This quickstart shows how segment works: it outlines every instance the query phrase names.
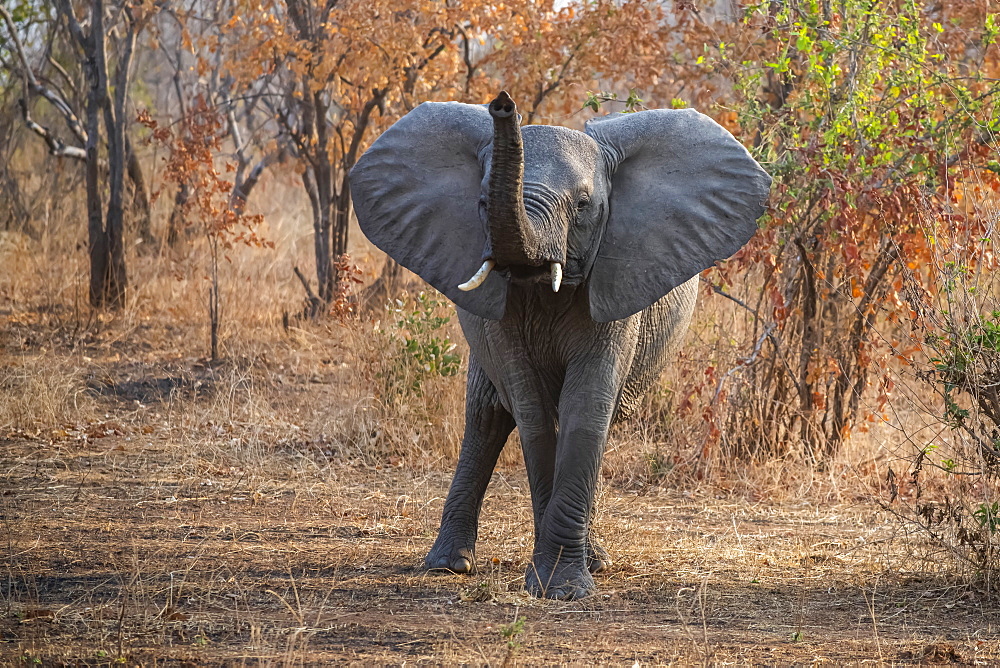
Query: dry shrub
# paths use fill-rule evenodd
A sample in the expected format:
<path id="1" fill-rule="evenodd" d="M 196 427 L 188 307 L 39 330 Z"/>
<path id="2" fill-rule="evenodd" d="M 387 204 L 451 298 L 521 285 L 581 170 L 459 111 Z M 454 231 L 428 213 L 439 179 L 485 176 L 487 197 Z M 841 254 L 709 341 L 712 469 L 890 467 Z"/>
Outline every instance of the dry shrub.
<path id="1" fill-rule="evenodd" d="M 613 429 L 604 466 L 605 481 L 637 490 L 661 488 L 704 489 L 753 499 L 823 502 L 867 499 L 880 488 L 886 462 L 895 457 L 892 427 L 880 421 L 865 424 L 832 456 L 817 463 L 810 448 L 800 441 L 788 440 L 773 448 L 755 448 L 760 427 L 772 417 L 768 402 L 757 390 L 750 367 L 761 362 L 762 331 L 754 328 L 754 315 L 744 306 L 756 287 L 754 271 L 749 273 L 744 284 L 733 288 L 734 300 L 721 297 L 705 283 L 694 319 L 682 347 L 663 374 L 658 385 L 645 396 L 635 415 Z M 873 412 L 878 397 L 866 395 L 861 404 Z"/>
<path id="2" fill-rule="evenodd" d="M 909 541 L 927 570 L 951 570 L 995 593 L 1000 580 L 1000 377 L 1000 291 L 994 274 L 944 255 L 929 269 L 942 287 L 939 295 L 915 301 L 911 340 L 923 344 L 922 354 L 896 370 L 895 379 L 899 396 L 892 407 L 905 406 L 905 420 L 898 421 L 899 457 L 887 467 L 882 503 L 900 519 L 906 533 L 918 539 Z M 979 244 L 993 250 L 991 239 L 978 239 Z"/>

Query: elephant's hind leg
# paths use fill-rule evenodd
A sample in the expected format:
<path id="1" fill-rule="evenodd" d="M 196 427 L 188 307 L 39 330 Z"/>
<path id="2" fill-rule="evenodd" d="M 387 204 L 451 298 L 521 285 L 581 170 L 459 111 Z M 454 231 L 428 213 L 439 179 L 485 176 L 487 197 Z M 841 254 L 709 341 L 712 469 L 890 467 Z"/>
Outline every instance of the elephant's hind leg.
<path id="1" fill-rule="evenodd" d="M 475 548 L 478 532 L 478 521 L 484 495 L 500 453 L 515 425 L 513 417 L 502 405 L 496 390 L 473 356 L 471 356 L 467 383 L 466 424 L 458 465 L 445 503 L 439 535 L 425 559 L 425 566 L 430 570 L 470 573 L 476 569 Z"/>

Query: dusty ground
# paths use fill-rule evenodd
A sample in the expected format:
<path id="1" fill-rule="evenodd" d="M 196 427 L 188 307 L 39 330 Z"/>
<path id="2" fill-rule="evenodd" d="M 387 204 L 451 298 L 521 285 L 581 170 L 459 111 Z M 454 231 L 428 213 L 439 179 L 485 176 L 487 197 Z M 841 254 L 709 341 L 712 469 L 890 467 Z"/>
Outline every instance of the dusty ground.
<path id="1" fill-rule="evenodd" d="M 338 333 L 285 333 L 218 368 L 184 355 L 191 331 L 159 325 L 69 327 L 9 311 L 0 333 L 0 492 L 0 546 L 7 564 L 0 583 L 0 655 L 8 665 L 214 665 L 591 664 L 640 665 L 959 664 L 1000 665 L 1000 603 L 949 574 L 940 562 L 919 558 L 920 540 L 900 540 L 899 525 L 859 492 L 851 504 L 814 501 L 799 494 L 757 496 L 650 476 L 636 480 L 619 456 L 603 480 L 597 530 L 616 563 L 598 578 L 599 594 L 577 602 L 534 600 L 522 591 L 530 550 L 530 505 L 523 470 L 510 456 L 495 476 L 484 507 L 477 576 L 427 575 L 419 566 L 433 540 L 450 476 L 447 455 L 414 444 L 413 455 L 366 457 L 363 450 L 391 437 L 380 420 L 338 424 L 361 380 Z M 391 438 L 406 441 L 411 414 L 400 411 Z M 455 376 L 442 391 L 460 403 L 461 379 Z M 459 426 L 441 423 L 433 433 L 454 434 Z"/>
<path id="2" fill-rule="evenodd" d="M 166 433 L 124 433 L 111 422 L 55 438 L 9 438 L 3 442 L 0 538 L 9 563 L 3 585 L 2 651 L 8 663 L 90 665 L 122 663 L 148 665 L 506 663 L 717 664 L 1000 664 L 1000 616 L 976 592 L 936 577 L 898 571 L 886 521 L 871 507 L 772 506 L 653 487 L 639 493 L 604 485 L 599 528 L 617 563 L 598 579 L 600 594 L 579 602 L 538 601 L 521 592 L 529 545 L 529 505 L 523 473 L 513 468 L 496 474 L 487 502 L 479 551 L 481 574 L 472 577 L 426 575 L 418 565 L 432 541 L 448 480 L 447 472 L 424 474 L 326 460 L 321 452 L 290 448 L 273 452 L 270 470 L 223 469 Z"/>

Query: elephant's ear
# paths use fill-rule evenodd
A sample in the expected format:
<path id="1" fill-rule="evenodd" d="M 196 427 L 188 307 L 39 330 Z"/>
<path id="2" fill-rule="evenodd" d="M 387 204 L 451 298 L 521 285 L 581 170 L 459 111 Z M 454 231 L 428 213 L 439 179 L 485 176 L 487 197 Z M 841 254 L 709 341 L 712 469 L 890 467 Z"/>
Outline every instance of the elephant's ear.
<path id="1" fill-rule="evenodd" d="M 771 178 L 728 131 L 706 116 L 693 110 L 651 110 L 628 114 L 617 114 L 590 121 L 585 129 L 600 145 L 611 176 L 610 210 L 606 230 L 589 278 L 590 313 L 596 321 L 603 322 L 625 318 L 651 305 L 679 285 L 715 263 L 732 255 L 750 239 L 757 228 L 755 220 L 764 213 Z"/>
<path id="2" fill-rule="evenodd" d="M 505 305 L 507 284 L 499 275 L 491 274 L 479 288 L 468 292 L 461 291 L 456 287 L 473 276 L 482 264 L 486 237 L 478 210 L 483 172 L 480 156 L 492 142 L 493 123 L 486 107 L 459 103 L 427 103 L 420 105 L 397 122 L 379 137 L 351 170 L 350 179 L 353 202 L 361 230 L 375 245 L 436 288 L 463 309 L 485 318 L 500 319 Z"/>

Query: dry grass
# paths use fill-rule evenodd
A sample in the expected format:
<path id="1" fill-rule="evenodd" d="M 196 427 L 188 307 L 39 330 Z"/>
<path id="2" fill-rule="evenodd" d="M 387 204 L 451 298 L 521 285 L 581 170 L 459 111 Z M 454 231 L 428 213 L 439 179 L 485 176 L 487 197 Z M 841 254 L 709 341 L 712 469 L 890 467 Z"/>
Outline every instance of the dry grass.
<path id="1" fill-rule="evenodd" d="M 718 332 L 729 325 L 723 300 L 708 300 L 685 353 L 637 418 L 616 428 L 605 462 L 596 530 L 615 560 L 594 598 L 572 603 L 533 600 L 521 588 L 531 548 L 530 502 L 516 441 L 506 449 L 485 505 L 479 550 L 480 574 L 470 577 L 429 576 L 418 567 L 434 536 L 463 425 L 463 375 L 421 374 L 418 393 L 395 314 L 317 324 L 295 320 L 303 296 L 290 267 L 311 265 L 303 228 L 272 215 L 275 251 L 236 250 L 224 269 L 223 362 L 209 365 L 205 267 L 200 248 L 130 256 L 132 298 L 120 315 L 94 314 L 85 305 L 85 264 L 78 238 L 46 236 L 39 246 L 5 236 L 0 244 L 0 284 L 0 545 L 5 552 L 0 653 L 8 662 L 58 664 L 250 664 L 521 663 L 735 664 L 999 662 L 997 607 L 956 573 L 921 533 L 910 535 L 874 501 L 885 498 L 885 467 L 908 455 L 892 424 L 874 429 L 821 471 L 794 457 L 735 463 L 705 448 L 701 416 L 679 412 L 678 387 L 708 361 L 719 361 Z M 360 241 L 353 254 L 370 278 L 378 265 Z M 299 205 L 276 197 L 261 199 L 294 215 Z M 461 341 L 454 318 L 437 334 Z"/>
<path id="2" fill-rule="evenodd" d="M 960 661 L 988 663 L 1000 660 L 995 613 L 983 610 L 965 586 L 897 561 L 889 530 L 867 506 L 772 505 L 653 486 L 640 493 L 609 485 L 603 490 L 598 530 L 618 563 L 599 579 L 599 596 L 573 603 L 534 600 L 523 593 L 522 578 L 530 553 L 530 507 L 523 475 L 515 469 L 498 472 L 486 504 L 480 547 L 481 574 L 470 577 L 427 575 L 417 566 L 432 540 L 447 481 L 446 473 L 331 463 L 323 465 L 297 448 L 274 449 L 265 470 L 218 453 L 228 450 L 229 438 L 204 436 L 197 448 L 168 431 L 7 443 L 3 483 L 4 522 L 0 531 L 9 562 L 3 600 L 9 657 L 55 662 L 186 662 L 190 664 L 275 663 L 498 663 L 621 662 L 662 665 L 828 662 L 838 664 L 882 659 L 887 663 L 914 663 L 934 652 L 952 653 Z M 526 622 L 513 638 L 504 635 L 521 616 Z"/>

